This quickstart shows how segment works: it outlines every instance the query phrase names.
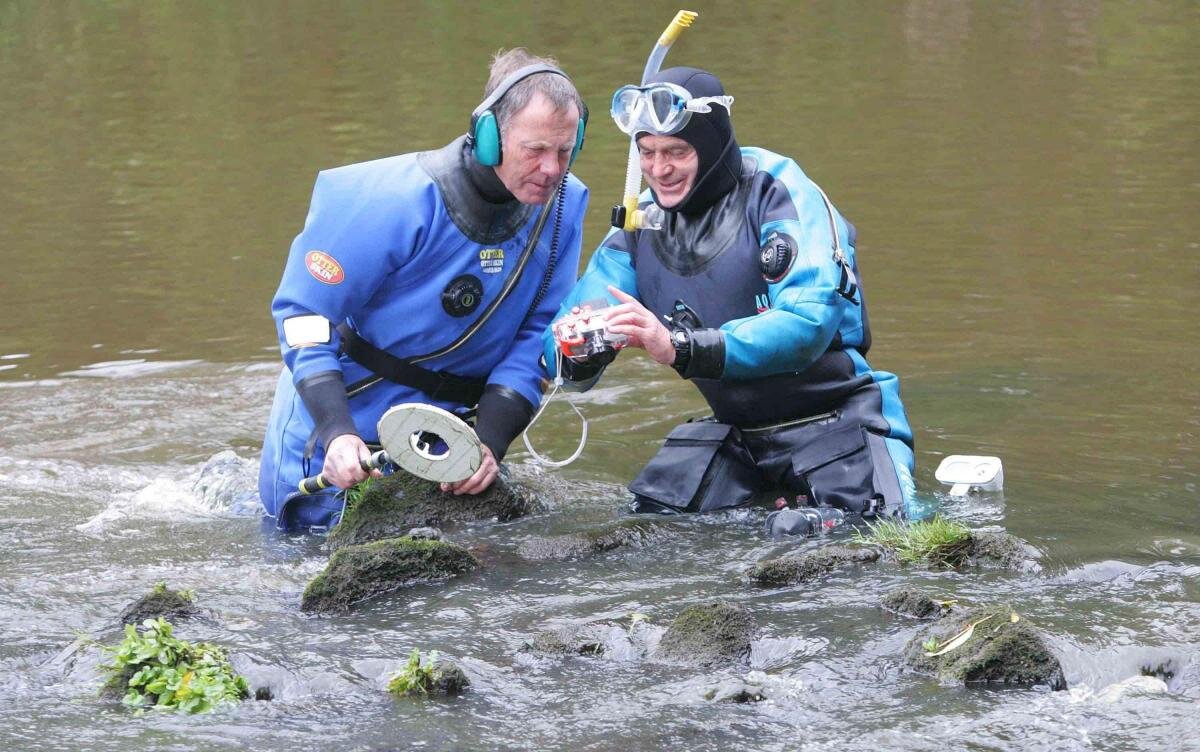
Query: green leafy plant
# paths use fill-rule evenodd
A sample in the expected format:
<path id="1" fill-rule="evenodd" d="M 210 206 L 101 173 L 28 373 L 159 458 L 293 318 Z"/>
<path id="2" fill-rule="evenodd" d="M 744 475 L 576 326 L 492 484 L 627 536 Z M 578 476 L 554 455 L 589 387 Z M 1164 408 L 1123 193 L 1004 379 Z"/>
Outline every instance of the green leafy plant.
<path id="1" fill-rule="evenodd" d="M 883 547 L 892 550 L 900 561 L 906 563 L 925 561 L 936 565 L 957 566 L 965 562 L 971 539 L 970 529 L 961 524 L 936 516 L 929 520 L 909 523 L 901 521 L 884 520 L 872 524 L 866 534 L 856 530 L 855 539 L 862 542 Z"/>
<path id="2" fill-rule="evenodd" d="M 435 665 L 438 655 L 437 651 L 430 651 L 423 665 L 420 649 L 414 648 L 411 653 L 407 662 L 395 676 L 389 681 L 387 689 L 391 693 L 398 696 L 427 695 L 436 680 L 437 672 Z"/>
<path id="3" fill-rule="evenodd" d="M 167 582 L 163 581 L 157 581 L 154 586 L 151 595 L 156 596 L 165 596 L 172 592 L 168 590 Z M 191 602 L 195 602 L 195 591 L 191 589 L 181 589 L 173 592 L 185 601 Z"/>
<path id="4" fill-rule="evenodd" d="M 133 624 L 125 625 L 125 639 L 117 646 L 103 648 L 112 654 L 112 662 L 101 667 L 112 674 L 108 684 L 118 682 L 124 685 L 123 704 L 137 708 L 176 709 L 191 713 L 208 712 L 223 702 L 242 700 L 250 695 L 245 677 L 235 674 L 223 648 L 205 643 L 193 644 L 174 638 L 172 625 L 163 619 L 148 619 L 143 622 L 140 634 Z"/>

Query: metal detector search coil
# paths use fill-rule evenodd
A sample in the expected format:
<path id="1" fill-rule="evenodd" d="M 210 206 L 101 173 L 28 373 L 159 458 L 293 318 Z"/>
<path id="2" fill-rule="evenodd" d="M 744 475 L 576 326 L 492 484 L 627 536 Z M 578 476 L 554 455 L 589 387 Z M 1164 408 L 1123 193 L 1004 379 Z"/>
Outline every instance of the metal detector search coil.
<path id="1" fill-rule="evenodd" d="M 393 462 L 409 473 L 427 480 L 454 483 L 471 477 L 482 464 L 483 454 L 480 442 L 473 429 L 456 415 L 437 407 L 420 403 L 404 403 L 392 407 L 383 414 L 378 423 L 379 442 L 387 449 Z M 436 454 L 435 440 L 431 435 L 441 439 L 445 449 Z"/>

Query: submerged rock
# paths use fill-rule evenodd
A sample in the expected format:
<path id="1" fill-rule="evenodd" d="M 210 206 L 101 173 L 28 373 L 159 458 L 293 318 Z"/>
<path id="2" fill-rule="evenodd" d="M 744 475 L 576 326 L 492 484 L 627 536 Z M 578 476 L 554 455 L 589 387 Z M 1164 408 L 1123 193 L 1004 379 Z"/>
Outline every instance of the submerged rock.
<path id="1" fill-rule="evenodd" d="M 851 547 L 839 545 L 827 545 L 814 550 L 799 554 L 789 554 L 773 559 L 760 562 L 753 567 L 748 574 L 749 578 L 758 584 L 768 586 L 782 586 L 806 582 L 819 576 L 840 568 L 877 561 L 881 555 L 880 549 L 872 547 Z"/>
<path id="2" fill-rule="evenodd" d="M 257 514 L 262 510 L 258 494 L 258 463 L 241 457 L 232 450 L 226 449 L 215 454 L 205 463 L 191 490 L 212 509 L 243 515 Z"/>
<path id="3" fill-rule="evenodd" d="M 325 570 L 311 581 L 304 591 L 300 610 L 318 613 L 336 613 L 348 611 L 354 604 L 412 585 L 447 579 L 473 570 L 479 566 L 478 560 L 467 550 L 444 541 L 401 537 L 364 544 L 343 546 L 335 552 Z"/>
<path id="4" fill-rule="evenodd" d="M 760 702 L 768 699 L 763 685 L 740 679 L 729 679 L 703 690 L 702 697 L 707 700 L 717 702 L 746 703 Z"/>
<path id="5" fill-rule="evenodd" d="M 425 480 L 401 471 L 376 480 L 369 486 L 358 503 L 347 508 L 340 523 L 328 534 L 328 543 L 335 550 L 342 547 L 402 536 L 414 527 L 442 528 L 450 524 L 492 519 L 506 521 L 518 518 L 530 513 L 538 504 L 533 492 L 499 477 L 484 493 L 476 495 L 456 495 L 441 491 L 438 482 Z"/>
<path id="6" fill-rule="evenodd" d="M 1054 690 L 1066 689 L 1066 683 L 1060 662 L 1051 651 L 1039 631 L 1022 617 L 1013 622 L 1014 612 L 1006 606 L 991 606 L 946 616 L 911 640 L 904 650 L 904 661 L 916 671 L 933 675 L 946 683 L 1024 686 L 1045 685 Z M 963 635 L 972 625 L 971 634 L 964 639 Z"/>
<path id="7" fill-rule="evenodd" d="M 191 590 L 170 590 L 164 582 L 158 582 L 151 591 L 126 607 L 119 616 L 120 624 L 141 625 L 144 620 L 160 618 L 173 622 L 199 615 L 202 611 L 196 606 L 194 594 Z"/>
<path id="8" fill-rule="evenodd" d="M 740 605 L 721 602 L 712 602 L 689 607 L 679 614 L 663 635 L 653 656 L 656 660 L 705 667 L 741 661 L 748 657 L 756 631 L 756 625 L 750 613 Z"/>
<path id="9" fill-rule="evenodd" d="M 603 657 L 619 661 L 644 659 L 653 648 L 662 630 L 647 625 L 643 617 L 626 624 L 611 621 L 566 625 L 541 632 L 523 646 L 524 651 L 562 657 L 566 656 Z"/>
<path id="10" fill-rule="evenodd" d="M 624 547 L 642 547 L 667 538 L 671 535 L 671 528 L 664 523 L 639 519 L 624 521 L 595 530 L 559 536 L 534 538 L 520 545 L 519 554 L 524 558 L 534 560 L 563 560 L 583 557 Z"/>
<path id="11" fill-rule="evenodd" d="M 950 608 L 946 602 L 938 601 L 918 589 L 912 588 L 902 588 L 886 594 L 881 602 L 881 607 L 886 610 L 898 614 L 923 619 L 931 619 L 940 617 Z"/>

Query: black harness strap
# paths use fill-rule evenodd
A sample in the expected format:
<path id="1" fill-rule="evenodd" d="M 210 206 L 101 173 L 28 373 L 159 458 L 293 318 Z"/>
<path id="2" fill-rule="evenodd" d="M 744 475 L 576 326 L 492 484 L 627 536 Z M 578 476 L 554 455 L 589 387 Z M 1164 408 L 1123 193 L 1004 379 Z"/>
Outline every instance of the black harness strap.
<path id="1" fill-rule="evenodd" d="M 375 374 L 396 383 L 418 389 L 433 399 L 456 402 L 470 406 L 475 405 L 482 395 L 486 386 L 486 379 L 460 376 L 444 371 L 432 371 L 393 355 L 370 344 L 344 322 L 336 326 L 341 339 L 341 350 L 349 357 Z"/>

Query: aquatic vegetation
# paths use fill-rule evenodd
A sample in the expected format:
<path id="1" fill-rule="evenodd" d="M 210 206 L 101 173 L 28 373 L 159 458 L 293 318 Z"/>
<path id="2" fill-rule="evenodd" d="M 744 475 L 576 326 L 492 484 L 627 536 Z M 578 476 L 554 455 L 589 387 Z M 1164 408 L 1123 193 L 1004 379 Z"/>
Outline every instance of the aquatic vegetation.
<path id="1" fill-rule="evenodd" d="M 145 619 L 141 633 L 132 623 L 125 626 L 125 639 L 117 646 L 103 648 L 112 654 L 112 663 L 101 666 L 112 675 L 101 692 L 124 691 L 120 701 L 126 705 L 139 708 L 176 709 L 191 713 L 209 712 L 224 702 L 238 701 L 250 696 L 246 679 L 234 672 L 224 649 L 208 643 L 191 644 L 174 637 L 172 624 L 163 619 Z"/>
<path id="2" fill-rule="evenodd" d="M 411 653 L 407 662 L 395 676 L 388 683 L 388 692 L 398 696 L 427 695 L 434 681 L 435 672 L 434 663 L 437 657 L 437 651 L 431 651 L 423 665 L 420 649 L 414 648 Z"/>
<path id="3" fill-rule="evenodd" d="M 868 533 L 855 532 L 855 541 L 879 546 L 892 551 L 901 563 L 911 563 L 924 561 L 930 564 L 955 567 L 964 564 L 970 555 L 972 539 L 971 531 L 962 524 L 936 516 L 929 520 L 909 523 L 889 520 L 878 521 L 870 525 Z"/>
<path id="4" fill-rule="evenodd" d="M 419 649 L 414 648 L 404 666 L 389 682 L 387 688 L 389 692 L 398 697 L 404 697 L 438 695 L 458 695 L 469 685 L 468 679 L 459 667 L 451 663 L 439 660 L 437 651 L 430 651 L 423 660 Z"/>

